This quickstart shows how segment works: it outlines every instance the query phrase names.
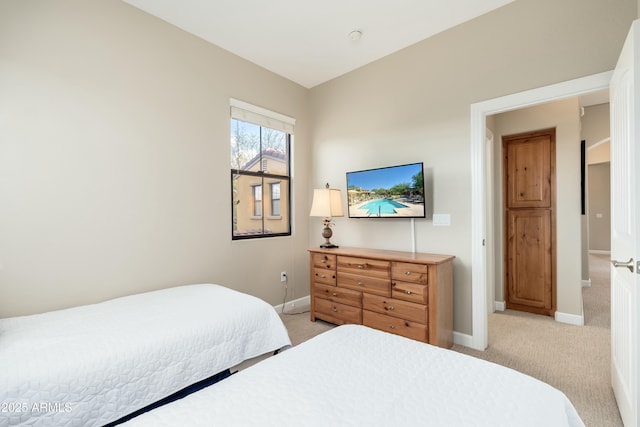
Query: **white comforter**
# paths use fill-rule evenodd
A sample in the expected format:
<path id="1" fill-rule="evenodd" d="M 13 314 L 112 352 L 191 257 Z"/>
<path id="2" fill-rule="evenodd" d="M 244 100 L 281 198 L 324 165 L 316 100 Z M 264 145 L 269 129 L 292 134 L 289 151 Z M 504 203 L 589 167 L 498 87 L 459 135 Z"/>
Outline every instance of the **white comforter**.
<path id="1" fill-rule="evenodd" d="M 584 426 L 572 405 L 563 393 L 542 382 L 507 368 L 468 356 L 357 325 L 348 325 L 336 328 L 253 366 L 186 398 L 132 419 L 127 426 L 293 426 L 424 426 L 437 427 L 486 426 L 525 427 Z"/>
<path id="2" fill-rule="evenodd" d="M 0 319 L 0 426 L 19 425 L 50 426 L 99 426 L 120 418 L 181 389 L 250 358 L 290 345 L 286 329 L 272 306 L 257 298 L 217 285 L 203 284 L 183 286 L 110 300 L 102 303 L 30 316 Z"/>

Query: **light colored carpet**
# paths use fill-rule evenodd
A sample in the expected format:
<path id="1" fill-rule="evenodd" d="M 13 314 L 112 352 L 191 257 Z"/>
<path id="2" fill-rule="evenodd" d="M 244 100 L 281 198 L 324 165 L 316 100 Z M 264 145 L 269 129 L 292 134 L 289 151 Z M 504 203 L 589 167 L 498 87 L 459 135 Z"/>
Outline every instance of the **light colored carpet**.
<path id="1" fill-rule="evenodd" d="M 574 326 L 556 322 L 552 318 L 509 310 L 489 315 L 489 348 L 482 352 L 454 344 L 453 350 L 506 366 L 539 379 L 563 391 L 573 403 L 587 427 L 607 427 L 623 426 L 611 388 L 610 371 L 610 292 L 608 255 L 590 255 L 590 269 L 591 287 L 583 288 L 585 326 Z M 322 321 L 309 322 L 309 312 L 293 315 L 281 314 L 294 346 L 335 326 Z"/>

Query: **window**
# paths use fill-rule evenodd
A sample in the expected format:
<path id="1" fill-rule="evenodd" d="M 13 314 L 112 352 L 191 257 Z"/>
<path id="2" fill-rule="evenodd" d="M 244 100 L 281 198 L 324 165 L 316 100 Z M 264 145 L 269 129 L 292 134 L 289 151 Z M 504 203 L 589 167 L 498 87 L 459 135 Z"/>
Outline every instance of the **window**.
<path id="1" fill-rule="evenodd" d="M 239 101 L 231 99 L 230 135 L 232 203 L 232 240 L 289 235 L 291 234 L 290 212 L 290 190 L 291 186 L 290 169 L 290 150 L 293 133 L 294 119 Z"/>
<path id="2" fill-rule="evenodd" d="M 254 202 L 253 215 L 254 217 L 258 217 L 262 216 L 262 186 L 258 185 L 254 186 L 253 187 L 253 204 Z"/>
<path id="3" fill-rule="evenodd" d="M 280 183 L 271 183 L 271 216 L 275 217 L 280 215 Z"/>

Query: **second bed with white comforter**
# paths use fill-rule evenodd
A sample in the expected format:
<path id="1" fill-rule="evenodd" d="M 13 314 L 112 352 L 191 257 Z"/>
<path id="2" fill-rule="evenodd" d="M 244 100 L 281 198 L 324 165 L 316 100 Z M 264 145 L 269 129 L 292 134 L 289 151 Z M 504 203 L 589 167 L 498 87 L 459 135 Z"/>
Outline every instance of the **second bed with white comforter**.
<path id="1" fill-rule="evenodd" d="M 347 325 L 338 327 L 255 365 L 192 395 L 131 420 L 127 427 L 196 426 L 366 426 L 497 427 L 584 427 L 583 423 L 567 397 L 560 391 L 538 380 L 505 367 L 458 353 L 358 325 Z"/>

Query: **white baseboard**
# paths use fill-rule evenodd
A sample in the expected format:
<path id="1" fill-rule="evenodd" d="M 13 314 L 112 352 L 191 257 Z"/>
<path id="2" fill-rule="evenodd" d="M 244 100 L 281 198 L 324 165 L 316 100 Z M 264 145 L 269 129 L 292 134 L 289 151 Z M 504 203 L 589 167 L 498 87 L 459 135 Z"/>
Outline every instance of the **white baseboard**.
<path id="1" fill-rule="evenodd" d="M 584 315 L 577 315 L 559 312 L 556 311 L 555 315 L 555 319 L 557 322 L 569 324 L 579 326 L 584 326 Z"/>
<path id="2" fill-rule="evenodd" d="M 603 250 L 589 250 L 588 252 L 591 254 L 600 254 L 607 255 L 611 253 L 611 251 Z"/>
<path id="3" fill-rule="evenodd" d="M 569 314 L 560 312 L 555 312 L 555 320 L 561 323 L 572 324 L 572 325 L 583 326 L 584 324 L 584 316 L 580 315 Z M 494 303 L 496 311 L 506 311 L 506 303 L 503 301 L 495 301 Z M 583 280 L 583 286 L 591 286 L 590 280 L 588 281 L 588 285 L 584 285 L 586 281 Z"/>
<path id="4" fill-rule="evenodd" d="M 302 306 L 306 306 L 310 305 L 310 296 L 306 296 L 301 298 L 284 303 L 284 309 L 285 313 L 293 310 Z M 278 305 L 274 307 L 278 314 L 282 312 L 283 303 Z"/>
<path id="5" fill-rule="evenodd" d="M 454 331 L 453 336 L 454 344 L 460 345 L 472 348 L 472 340 L 473 342 L 472 336 Z"/>
<path id="6" fill-rule="evenodd" d="M 585 279 L 587 280 L 582 280 L 581 283 L 582 283 L 582 287 L 591 287 L 591 279 Z"/>

